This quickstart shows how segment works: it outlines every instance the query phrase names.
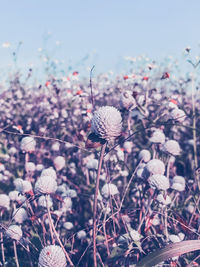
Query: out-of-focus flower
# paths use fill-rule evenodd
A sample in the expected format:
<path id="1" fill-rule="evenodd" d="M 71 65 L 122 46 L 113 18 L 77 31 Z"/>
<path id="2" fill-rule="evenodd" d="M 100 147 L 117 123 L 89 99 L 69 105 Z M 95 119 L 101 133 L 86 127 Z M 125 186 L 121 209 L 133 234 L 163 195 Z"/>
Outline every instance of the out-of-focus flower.
<path id="1" fill-rule="evenodd" d="M 155 143 L 159 143 L 163 144 L 165 141 L 165 135 L 161 130 L 157 130 L 153 132 L 152 136 L 149 140 L 151 141 L 149 142 Z"/>
<path id="2" fill-rule="evenodd" d="M 11 46 L 12 45 L 8 42 L 4 42 L 3 44 L 2 42 L 2 47 L 5 48 L 10 48 Z"/>
<path id="3" fill-rule="evenodd" d="M 80 230 L 77 234 L 77 238 L 81 240 L 85 239 L 87 235 L 85 231 L 84 230 Z"/>
<path id="4" fill-rule="evenodd" d="M 63 225 L 63 226 L 66 230 L 70 230 L 73 229 L 74 225 L 70 222 L 65 222 Z"/>
<path id="5" fill-rule="evenodd" d="M 44 168 L 43 164 L 37 164 L 36 167 L 37 172 L 38 171 L 42 171 Z"/>
<path id="6" fill-rule="evenodd" d="M 151 157 L 151 154 L 148 150 L 144 149 L 142 150 L 141 150 L 138 156 L 139 161 L 140 160 L 144 160 L 142 161 L 146 162 L 150 161 Z"/>
<path id="7" fill-rule="evenodd" d="M 16 188 L 16 190 L 20 192 L 21 193 L 27 193 L 32 191 L 32 186 L 30 182 L 25 180 L 20 179 L 22 178 L 18 178 L 14 180 L 14 184 Z"/>
<path id="8" fill-rule="evenodd" d="M 117 186 L 114 184 L 109 183 L 111 184 L 106 184 L 102 187 L 101 192 L 102 195 L 106 198 L 110 197 L 108 196 L 113 196 L 119 193 Z"/>
<path id="9" fill-rule="evenodd" d="M 95 111 L 91 124 L 91 131 L 93 132 L 100 137 L 100 138 L 105 139 L 108 141 L 113 140 L 119 136 L 120 136 L 122 128 L 122 118 L 120 113 L 115 107 L 109 106 L 102 106 L 104 107 L 100 107 L 97 111 Z"/>
<path id="10" fill-rule="evenodd" d="M 19 195 L 19 191 L 15 190 L 14 191 L 10 191 L 8 195 L 11 201 L 17 201 L 21 199 L 21 197 Z"/>
<path id="11" fill-rule="evenodd" d="M 181 150 L 179 145 L 177 141 L 173 140 L 169 140 L 167 141 L 163 144 L 162 149 L 163 151 L 168 153 L 174 156 L 176 156 L 180 154 Z"/>
<path id="12" fill-rule="evenodd" d="M 35 185 L 35 191 L 42 194 L 50 194 L 55 192 L 57 188 L 57 183 L 55 179 L 51 176 L 40 176 Z"/>
<path id="13" fill-rule="evenodd" d="M 8 153 L 11 155 L 13 155 L 17 153 L 17 149 L 13 146 L 9 149 Z"/>
<path id="14" fill-rule="evenodd" d="M 54 165 L 57 171 L 59 171 L 64 168 L 66 163 L 65 158 L 61 156 L 57 156 L 54 160 Z"/>
<path id="15" fill-rule="evenodd" d="M 92 159 L 88 161 L 86 167 L 89 169 L 93 170 L 97 170 L 98 168 L 98 160 L 96 159 Z"/>
<path id="16" fill-rule="evenodd" d="M 174 176 L 172 180 L 172 183 L 171 188 L 176 190 L 180 192 L 184 191 L 185 189 L 185 178 L 181 176 Z"/>
<path id="17" fill-rule="evenodd" d="M 45 247 L 44 247 L 40 253 L 39 258 L 38 267 L 66 267 L 67 263 L 66 260 L 65 255 L 61 247 L 56 245 L 50 245 Z"/>
<path id="18" fill-rule="evenodd" d="M 23 234 L 21 228 L 17 225 L 10 225 L 6 231 L 6 235 L 12 239 L 17 240 L 15 241 L 19 241 L 22 237 Z"/>
<path id="19" fill-rule="evenodd" d="M 132 152 L 133 144 L 131 141 L 127 141 L 123 143 L 125 144 L 123 146 L 124 150 L 128 153 L 131 153 Z"/>
<path id="20" fill-rule="evenodd" d="M 60 147 L 60 143 L 58 142 L 56 142 L 52 144 L 51 149 L 53 151 L 59 151 Z"/>
<path id="21" fill-rule="evenodd" d="M 42 171 L 41 176 L 50 176 L 56 180 L 57 179 L 57 175 L 56 172 L 53 167 L 48 167 L 50 168 L 44 169 Z"/>
<path id="22" fill-rule="evenodd" d="M 15 212 L 14 210 L 13 217 L 13 218 L 15 221 L 16 222 L 20 224 L 21 224 L 26 220 L 28 219 L 28 215 L 25 209 L 24 208 L 21 208 L 17 209 Z"/>
<path id="23" fill-rule="evenodd" d="M 32 172 L 33 173 L 35 171 L 36 167 L 34 163 L 32 162 L 26 162 L 25 166 L 26 172 Z"/>
<path id="24" fill-rule="evenodd" d="M 70 211 L 72 208 L 72 201 L 70 197 L 65 197 L 63 200 L 62 206 L 62 210 L 65 212 Z"/>
<path id="25" fill-rule="evenodd" d="M 176 108 L 178 109 L 173 109 L 170 114 L 170 118 L 178 122 L 183 122 L 185 120 L 186 116 L 185 112 L 183 110 Z"/>
<path id="26" fill-rule="evenodd" d="M 161 160 L 157 159 L 153 159 L 149 161 L 146 165 L 145 169 L 151 174 L 158 174 L 163 175 L 165 171 L 165 166 L 163 162 Z"/>
<path id="27" fill-rule="evenodd" d="M 151 176 L 150 176 L 148 180 L 150 187 L 154 189 L 162 190 L 166 190 L 170 187 L 169 180 L 166 176 L 160 174 L 156 174 Z"/>
<path id="28" fill-rule="evenodd" d="M 167 195 L 165 199 L 164 197 L 161 193 L 157 195 L 157 198 L 156 198 L 159 203 L 163 205 L 169 205 L 171 202 L 171 198 Z"/>
<path id="29" fill-rule="evenodd" d="M 21 143 L 21 149 L 25 152 L 31 152 L 35 151 L 36 141 L 34 140 L 35 139 L 29 136 L 22 138 Z"/>
<path id="30" fill-rule="evenodd" d="M 136 103 L 136 102 L 133 96 L 132 97 L 132 93 L 131 91 L 127 91 L 123 93 L 122 93 L 120 97 L 120 105 L 123 109 L 124 108 L 128 110 L 132 110 L 137 106 Z"/>
<path id="31" fill-rule="evenodd" d="M 172 243 L 176 243 L 182 241 L 178 235 L 171 234 L 170 236 L 169 234 L 169 239 Z"/>
<path id="32" fill-rule="evenodd" d="M 0 208 L 4 208 L 8 210 L 10 209 L 10 198 L 5 194 L 0 194 Z"/>
<path id="33" fill-rule="evenodd" d="M 46 203 L 46 199 L 44 195 L 43 195 L 39 197 L 38 201 L 38 205 L 45 208 L 47 207 Z M 49 209 L 50 208 L 53 206 L 53 202 L 50 196 L 48 196 L 48 200 L 47 201 Z"/>

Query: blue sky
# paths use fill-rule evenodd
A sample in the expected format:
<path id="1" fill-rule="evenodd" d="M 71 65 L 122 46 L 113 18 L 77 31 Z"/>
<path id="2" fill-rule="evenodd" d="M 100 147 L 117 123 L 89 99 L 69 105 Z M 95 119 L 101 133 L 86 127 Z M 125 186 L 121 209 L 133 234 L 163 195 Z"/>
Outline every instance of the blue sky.
<path id="1" fill-rule="evenodd" d="M 0 16 L 0 55 L 1 59 L 0 66 L 1 68 L 12 62 L 10 53 L 15 50 L 19 41 L 23 42 L 18 54 L 18 66 L 24 66 L 32 63 L 36 65 L 40 64 L 38 48 L 45 48 L 48 52 L 50 57 L 60 60 L 64 60 L 66 65 L 72 64 L 75 68 L 79 68 L 79 64 L 84 57 L 88 57 L 85 65 L 90 67 L 94 64 L 97 72 L 107 70 L 119 68 L 124 56 L 136 56 L 144 54 L 151 58 L 159 59 L 168 55 L 179 56 L 187 45 L 190 45 L 198 54 L 199 50 L 200 36 L 199 32 L 200 26 L 200 0 L 170 0 L 166 1 L 162 0 L 78 0 L 74 1 L 62 0 L 7 0 L 1 1 Z M 12 45 L 10 49 L 6 49 L 1 46 L 3 42 L 8 42 Z M 60 41 L 60 45 L 56 45 L 56 41 Z"/>

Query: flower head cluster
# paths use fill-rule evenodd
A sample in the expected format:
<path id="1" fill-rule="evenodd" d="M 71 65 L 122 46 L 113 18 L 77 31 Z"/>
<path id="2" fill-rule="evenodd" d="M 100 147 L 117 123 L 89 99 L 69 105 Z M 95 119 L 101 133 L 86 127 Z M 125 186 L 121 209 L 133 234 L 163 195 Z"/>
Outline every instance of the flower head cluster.
<path id="1" fill-rule="evenodd" d="M 34 140 L 35 139 L 29 136 L 22 138 L 21 143 L 21 149 L 25 152 L 31 152 L 35 151 L 36 141 Z"/>
<path id="2" fill-rule="evenodd" d="M 165 166 L 163 162 L 161 160 L 157 159 L 153 159 L 151 160 L 146 164 L 145 168 L 149 173 L 155 175 L 153 174 L 158 174 L 163 175 L 165 171 Z"/>
<path id="3" fill-rule="evenodd" d="M 167 141 L 163 144 L 162 149 L 163 151 L 168 153 L 174 156 L 176 156 L 180 154 L 181 150 L 181 149 L 177 141 L 173 140 L 169 140 Z"/>
<path id="4" fill-rule="evenodd" d="M 150 176 L 148 180 L 150 187 L 154 189 L 163 190 L 163 191 L 168 189 L 170 187 L 169 180 L 166 176 L 158 174 L 157 174 Z"/>
<path id="5" fill-rule="evenodd" d="M 65 255 L 61 247 L 56 245 L 50 245 L 45 247 L 44 247 L 40 253 L 39 258 L 38 267 L 65 267 L 66 265 L 66 260 Z"/>
<path id="6" fill-rule="evenodd" d="M 136 106 L 136 102 L 133 96 L 132 97 L 132 93 L 131 91 L 127 91 L 123 93 L 122 93 L 120 97 L 120 105 L 123 109 L 124 108 L 128 110 L 131 110 L 135 108 Z"/>
<path id="7" fill-rule="evenodd" d="M 109 183 L 111 184 L 106 184 L 102 187 L 101 192 L 104 197 L 107 198 L 110 196 L 113 196 L 119 193 L 117 186 L 114 184 L 113 184 Z"/>
<path id="8" fill-rule="evenodd" d="M 109 106 L 103 106 L 98 109 L 98 110 L 94 112 L 94 115 L 91 122 L 91 131 L 93 132 L 100 137 L 100 138 L 105 139 L 108 141 L 113 140 L 119 136 L 120 136 L 122 128 L 122 118 L 120 113 L 115 107 Z"/>
<path id="9" fill-rule="evenodd" d="M 23 234 L 21 228 L 17 225 L 10 225 L 6 231 L 6 235 L 12 239 L 19 241 L 21 238 Z"/>
<path id="10" fill-rule="evenodd" d="M 35 185 L 35 191 L 42 194 L 48 194 L 55 193 L 55 192 L 57 188 L 57 183 L 55 179 L 53 178 L 55 177 L 49 176 L 45 176 L 43 175 L 39 177 Z"/>
<path id="11" fill-rule="evenodd" d="M 4 208 L 8 210 L 10 209 L 10 198 L 5 194 L 0 194 L 0 208 Z"/>
<path id="12" fill-rule="evenodd" d="M 61 156 L 57 156 L 54 160 L 54 165 L 57 171 L 59 171 L 64 168 L 66 163 L 65 158 Z"/>
<path id="13" fill-rule="evenodd" d="M 159 143 L 163 144 L 165 141 L 165 135 L 162 131 L 157 129 L 157 130 L 153 132 L 152 136 L 149 140 L 151 141 L 149 142 L 155 143 Z"/>
<path id="14" fill-rule="evenodd" d="M 180 192 L 185 190 L 185 178 L 181 176 L 174 176 L 172 180 L 172 183 L 171 188 Z"/>

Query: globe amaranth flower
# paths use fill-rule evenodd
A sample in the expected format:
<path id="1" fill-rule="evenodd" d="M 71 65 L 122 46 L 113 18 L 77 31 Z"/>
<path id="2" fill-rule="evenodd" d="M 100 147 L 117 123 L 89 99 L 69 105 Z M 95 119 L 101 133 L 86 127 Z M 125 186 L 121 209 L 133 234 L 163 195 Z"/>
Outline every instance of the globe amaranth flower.
<path id="1" fill-rule="evenodd" d="M 178 122 L 183 122 L 185 120 L 186 116 L 185 112 L 183 110 L 176 108 L 172 110 L 170 114 L 170 118 Z"/>
<path id="2" fill-rule="evenodd" d="M 181 176 L 174 176 L 172 180 L 172 183 L 171 188 L 180 192 L 184 191 L 185 189 L 185 178 Z"/>
<path id="3" fill-rule="evenodd" d="M 145 169 L 151 174 L 159 174 L 163 175 L 165 171 L 165 166 L 163 162 L 161 160 L 157 159 L 153 159 L 151 160 L 146 164 Z"/>
<path id="4" fill-rule="evenodd" d="M 32 186 L 30 182 L 22 179 L 20 178 L 18 178 L 14 180 L 14 184 L 16 188 L 16 190 L 20 192 L 21 193 L 27 193 L 31 191 L 32 191 Z"/>
<path id="5" fill-rule="evenodd" d="M 57 171 L 58 171 L 62 170 L 65 166 L 66 162 L 64 157 L 60 156 L 58 156 L 54 159 L 53 163 L 54 161 L 54 165 Z"/>
<path id="6" fill-rule="evenodd" d="M 0 208 L 3 208 L 9 210 L 10 208 L 10 198 L 5 194 L 0 194 Z"/>
<path id="7" fill-rule="evenodd" d="M 46 199 L 44 195 L 43 195 L 39 197 L 38 200 L 38 206 L 45 207 L 46 208 L 47 207 L 46 203 Z M 53 202 L 50 196 L 48 196 L 48 200 L 47 201 L 49 209 L 50 208 L 53 206 Z"/>
<path id="8" fill-rule="evenodd" d="M 22 138 L 21 143 L 21 149 L 25 152 L 31 152 L 35 151 L 36 141 L 34 140 L 35 139 L 29 136 Z"/>
<path id="9" fill-rule="evenodd" d="M 48 167 L 50 168 L 44 169 L 42 171 L 41 176 L 50 176 L 56 180 L 57 179 L 57 175 L 56 172 L 53 167 Z"/>
<path id="10" fill-rule="evenodd" d="M 39 258 L 38 267 L 66 267 L 66 260 L 65 255 L 61 247 L 56 245 L 51 245 L 44 247 L 40 253 Z"/>
<path id="11" fill-rule="evenodd" d="M 176 156 L 180 154 L 181 150 L 181 149 L 177 141 L 173 140 L 169 140 L 167 141 L 163 144 L 162 149 L 163 151 L 168 153 L 174 156 Z"/>
<path id="12" fill-rule="evenodd" d="M 133 110 L 137 105 L 135 100 L 133 96 L 132 97 L 132 92 L 130 91 L 125 91 L 127 92 L 123 92 L 120 97 L 120 105 L 121 107 L 126 109 L 129 110 Z"/>
<path id="13" fill-rule="evenodd" d="M 17 240 L 15 241 L 19 241 L 21 238 L 23 234 L 21 228 L 17 225 L 10 225 L 6 231 L 6 235 L 12 239 Z"/>
<path id="14" fill-rule="evenodd" d="M 122 128 L 122 118 L 120 113 L 115 107 L 109 106 L 103 106 L 98 109 L 98 110 L 94 112 L 94 115 L 91 122 L 91 131 L 95 133 L 99 137 L 108 141 L 113 140 L 119 136 L 120 136 Z"/>
<path id="15" fill-rule="evenodd" d="M 36 166 L 35 163 L 31 162 L 26 162 L 25 166 L 26 172 L 32 172 L 32 173 L 36 170 Z"/>
<path id="16" fill-rule="evenodd" d="M 148 150 L 144 149 L 142 150 L 141 150 L 138 156 L 139 161 L 140 160 L 144 160 L 142 161 L 146 162 L 150 161 L 151 157 L 151 154 Z"/>
<path id="17" fill-rule="evenodd" d="M 153 132 L 152 136 L 149 140 L 150 142 L 155 143 L 161 143 L 161 144 L 165 142 L 165 135 L 161 130 L 157 129 L 157 130 Z"/>
<path id="18" fill-rule="evenodd" d="M 77 234 L 77 238 L 81 240 L 86 238 L 87 235 L 85 231 L 84 230 L 80 230 Z"/>
<path id="19" fill-rule="evenodd" d="M 65 222 L 63 225 L 63 227 L 67 230 L 69 230 L 73 229 L 74 226 L 73 223 L 69 222 Z"/>
<path id="20" fill-rule="evenodd" d="M 114 184 L 109 183 L 111 184 L 106 184 L 102 187 L 101 192 L 102 195 L 106 198 L 110 197 L 108 196 L 113 196 L 119 193 L 117 186 Z"/>
<path id="21" fill-rule="evenodd" d="M 164 194 L 159 193 L 157 196 L 157 198 L 156 198 L 159 203 L 166 206 L 167 205 L 171 204 L 171 200 L 170 196 L 167 195 L 165 199 L 163 195 Z"/>
<path id="22" fill-rule="evenodd" d="M 24 221 L 28 219 L 28 215 L 25 209 L 24 208 L 21 208 L 17 209 L 15 212 L 14 210 L 13 216 L 13 220 L 14 218 L 15 222 L 20 224 L 24 222 Z"/>
<path id="23" fill-rule="evenodd" d="M 48 194 L 55 193 L 55 192 L 57 188 L 57 183 L 55 179 L 51 176 L 40 176 L 35 185 L 35 191 L 42 194 Z"/>
<path id="24" fill-rule="evenodd" d="M 166 190 L 170 187 L 169 180 L 166 176 L 160 174 L 156 174 L 151 176 L 150 176 L 148 180 L 150 187 L 154 189 L 162 190 Z"/>

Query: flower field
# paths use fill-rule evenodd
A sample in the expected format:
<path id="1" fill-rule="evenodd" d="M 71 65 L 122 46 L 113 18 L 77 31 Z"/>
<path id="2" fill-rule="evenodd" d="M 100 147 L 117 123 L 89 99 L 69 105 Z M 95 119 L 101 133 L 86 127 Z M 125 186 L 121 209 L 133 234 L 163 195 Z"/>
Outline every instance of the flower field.
<path id="1" fill-rule="evenodd" d="M 198 74 L 198 63 L 192 63 L 192 71 L 190 76 L 185 76 L 178 72 L 153 62 L 152 64 L 134 66 L 128 73 L 115 75 L 110 73 L 95 75 L 91 72 L 91 77 L 81 78 L 76 70 L 65 76 L 49 75 L 43 83 L 31 85 L 17 73 L 10 78 L 8 85 L 1 91 L 0 106 L 0 252 L 0 266 L 12 267 L 17 266 L 43 267 L 92 266 L 200 266 L 200 170 L 200 104 Z"/>

